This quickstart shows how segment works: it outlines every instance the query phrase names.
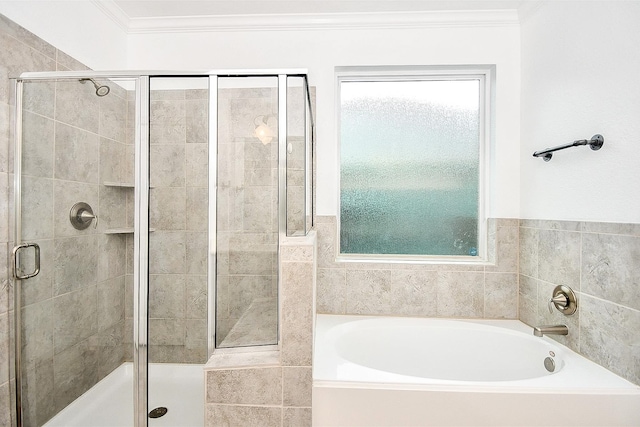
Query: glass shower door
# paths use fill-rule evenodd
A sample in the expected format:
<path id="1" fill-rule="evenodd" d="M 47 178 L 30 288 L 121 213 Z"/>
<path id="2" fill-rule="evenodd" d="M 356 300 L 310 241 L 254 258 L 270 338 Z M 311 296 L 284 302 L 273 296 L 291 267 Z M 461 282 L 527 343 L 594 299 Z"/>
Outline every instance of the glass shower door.
<path id="1" fill-rule="evenodd" d="M 121 385 L 123 391 L 119 401 L 109 401 L 109 396 L 102 394 L 80 407 L 76 399 L 100 382 L 114 380 L 127 369 L 126 363 L 133 354 L 130 333 L 125 320 L 129 306 L 126 301 L 126 285 L 131 273 L 127 250 L 127 235 L 132 232 L 126 195 L 133 187 L 133 151 L 132 124 L 129 119 L 131 81 L 116 81 L 104 79 L 61 79 L 57 80 L 27 80 L 16 85 L 23 93 L 18 102 L 17 142 L 14 153 L 15 191 L 15 219 L 14 242 L 36 243 L 39 247 L 40 272 L 32 278 L 14 281 L 20 320 L 17 383 L 20 388 L 21 418 L 24 426 L 69 425 L 79 420 L 83 410 L 113 414 L 113 425 L 133 425 L 132 391 L 131 379 Z M 27 275 L 35 269 L 36 251 L 27 247 L 16 252 L 17 273 Z"/>
<path id="2" fill-rule="evenodd" d="M 209 130 L 209 77 L 150 77 L 149 122 L 149 278 L 148 311 L 149 318 L 148 377 L 149 417 L 159 417 L 161 425 L 178 425 L 186 427 L 202 427 L 204 423 L 204 379 L 202 366 L 208 359 L 208 242 L 209 212 L 208 208 Z"/>

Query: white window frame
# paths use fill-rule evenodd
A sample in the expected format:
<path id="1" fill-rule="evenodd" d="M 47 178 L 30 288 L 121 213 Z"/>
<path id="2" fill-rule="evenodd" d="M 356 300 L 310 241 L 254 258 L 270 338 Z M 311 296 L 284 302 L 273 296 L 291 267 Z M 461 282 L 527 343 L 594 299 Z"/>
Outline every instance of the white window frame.
<path id="1" fill-rule="evenodd" d="M 490 179 L 490 148 L 492 144 L 494 115 L 495 65 L 461 65 L 459 66 L 398 67 L 335 67 L 336 81 L 336 122 L 337 154 L 338 165 L 337 170 L 337 230 L 336 243 L 337 261 L 346 262 L 419 263 L 432 264 L 489 264 L 487 210 L 490 205 L 488 186 Z M 480 80 L 479 127 L 479 160 L 478 205 L 478 256 L 422 255 L 368 254 L 345 254 L 340 252 L 341 218 L 341 122 L 341 83 L 346 82 L 428 80 L 459 80 L 476 79 Z"/>

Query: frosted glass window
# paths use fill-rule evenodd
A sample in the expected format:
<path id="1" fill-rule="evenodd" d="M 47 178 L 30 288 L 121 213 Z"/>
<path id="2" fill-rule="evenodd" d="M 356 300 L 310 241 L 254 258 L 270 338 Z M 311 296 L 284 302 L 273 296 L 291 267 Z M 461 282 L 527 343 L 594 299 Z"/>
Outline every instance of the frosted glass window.
<path id="1" fill-rule="evenodd" d="M 478 256 L 478 225 L 480 182 L 481 122 L 481 98 L 483 80 L 476 78 L 340 82 L 340 253 L 345 254 L 370 254 L 464 256 Z"/>

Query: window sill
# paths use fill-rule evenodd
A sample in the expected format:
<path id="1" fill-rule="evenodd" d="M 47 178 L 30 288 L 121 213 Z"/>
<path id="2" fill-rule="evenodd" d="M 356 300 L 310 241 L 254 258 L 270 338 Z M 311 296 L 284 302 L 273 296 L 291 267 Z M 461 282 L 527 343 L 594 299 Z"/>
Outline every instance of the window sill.
<path id="1" fill-rule="evenodd" d="M 482 267 L 495 265 L 486 259 L 481 257 L 457 256 L 429 256 L 393 255 L 382 256 L 378 255 L 362 255 L 364 254 L 350 255 L 341 254 L 336 257 L 336 262 L 353 263 L 370 263 L 393 264 L 406 264 L 429 265 L 449 265 L 472 266 Z"/>

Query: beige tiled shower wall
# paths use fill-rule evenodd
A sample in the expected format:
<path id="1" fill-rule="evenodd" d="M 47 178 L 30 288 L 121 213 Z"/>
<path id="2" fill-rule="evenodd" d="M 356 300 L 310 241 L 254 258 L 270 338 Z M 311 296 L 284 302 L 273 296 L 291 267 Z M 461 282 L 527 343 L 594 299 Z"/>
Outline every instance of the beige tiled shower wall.
<path id="1" fill-rule="evenodd" d="M 149 361 L 153 363 L 204 363 L 207 358 L 207 282 L 208 226 L 208 90 L 190 89 L 156 90 L 152 79 L 150 101 L 150 180 L 149 225 L 152 231 L 149 236 Z M 127 282 L 127 340 L 131 341 L 133 324 L 133 261 L 129 256 Z M 128 253 L 133 254 L 133 241 L 129 238 Z M 128 153 L 128 164 L 133 165 L 133 151 Z M 129 206 L 133 206 L 133 191 L 129 191 Z M 131 208 L 128 214 L 129 221 L 134 220 Z M 129 351 L 126 359 L 131 360 L 133 354 Z M 133 170 L 129 169 L 128 175 L 133 179 Z M 132 92 L 129 106 L 133 108 Z"/>
<path id="2" fill-rule="evenodd" d="M 108 97 L 98 98 L 92 84 L 71 81 L 54 83 L 32 83 L 25 86 L 23 125 L 23 240 L 37 242 L 41 248 L 42 267 L 39 276 L 22 282 L 24 416 L 26 425 L 40 425 L 118 366 L 123 360 L 125 245 L 124 236 L 103 234 L 105 229 L 124 225 L 125 196 L 121 189 L 105 186 L 103 182 L 120 180 L 125 150 L 126 92 L 113 84 Z M 13 100 L 11 78 L 25 71 L 79 70 L 87 67 L 0 15 L 0 127 L 0 179 L 3 207 L 0 220 L 0 238 L 5 260 L 10 242 L 8 212 L 12 197 L 7 190 L 12 179 L 12 149 L 9 125 Z M 7 268 L 3 266 L 0 309 L 0 425 L 8 425 L 10 379 L 14 377 L 10 355 L 8 319 L 12 314 Z M 78 201 L 88 202 L 100 219 L 97 229 L 74 230 L 67 217 L 71 206 Z"/>
<path id="3" fill-rule="evenodd" d="M 342 314 L 415 316 L 471 318 L 495 318 L 518 319 L 518 219 L 489 219 L 488 224 L 488 248 L 490 265 L 421 264 L 395 263 L 336 262 L 337 247 L 336 228 L 336 216 L 318 216 L 317 221 L 319 253 L 317 287 L 317 309 L 319 313 Z"/>
<path id="4" fill-rule="evenodd" d="M 520 220 L 520 319 L 529 325 L 554 324 L 565 324 L 570 328 L 567 336 L 551 336 L 577 352 L 636 384 L 640 383 L 640 224 L 626 224 L 562 221 Z M 573 316 L 566 316 L 555 309 L 549 314 L 548 302 L 556 285 L 570 286 L 576 292 L 578 300 L 578 310 Z"/>

